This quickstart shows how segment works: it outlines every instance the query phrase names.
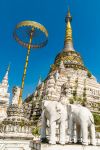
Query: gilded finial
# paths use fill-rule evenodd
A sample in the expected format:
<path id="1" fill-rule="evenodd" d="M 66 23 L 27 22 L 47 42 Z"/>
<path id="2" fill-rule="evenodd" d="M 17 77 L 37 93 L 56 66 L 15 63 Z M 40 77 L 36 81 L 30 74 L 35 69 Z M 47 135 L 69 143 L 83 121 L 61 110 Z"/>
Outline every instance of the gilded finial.
<path id="1" fill-rule="evenodd" d="M 65 17 L 66 27 L 66 32 L 65 36 L 64 47 L 65 49 L 63 50 L 74 50 L 73 45 L 72 34 L 72 30 L 71 25 L 72 17 L 70 13 L 70 9 L 68 7 L 68 12 L 66 18 Z"/>
<path id="2" fill-rule="evenodd" d="M 65 19 L 66 24 L 69 20 L 71 23 L 72 19 L 72 15 L 71 17 L 69 6 L 68 9 L 67 15 Z"/>
<path id="3" fill-rule="evenodd" d="M 65 20 L 67 24 L 66 28 L 66 32 L 65 43 L 73 42 L 72 41 L 72 31 L 71 24 L 70 23 L 72 19 L 69 8 L 68 7 L 68 12 Z"/>

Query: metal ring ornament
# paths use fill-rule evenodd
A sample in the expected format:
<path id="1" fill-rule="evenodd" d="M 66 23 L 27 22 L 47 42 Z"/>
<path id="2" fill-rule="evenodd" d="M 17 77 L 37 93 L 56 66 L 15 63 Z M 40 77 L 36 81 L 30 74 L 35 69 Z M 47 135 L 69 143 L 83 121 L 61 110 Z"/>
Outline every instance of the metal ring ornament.
<path id="1" fill-rule="evenodd" d="M 17 30 L 20 28 L 25 27 L 30 27 L 35 30 L 36 29 L 37 29 L 44 33 L 44 34 L 46 38 L 47 39 L 42 42 L 37 44 L 30 44 L 30 48 L 39 48 L 43 47 L 47 44 L 48 40 L 48 32 L 44 26 L 39 23 L 38 23 L 34 21 L 23 21 L 21 22 L 20 23 L 16 25 L 13 35 L 16 41 L 21 45 L 27 48 L 28 48 L 29 43 L 27 42 L 23 42 L 19 37 L 17 34 Z"/>

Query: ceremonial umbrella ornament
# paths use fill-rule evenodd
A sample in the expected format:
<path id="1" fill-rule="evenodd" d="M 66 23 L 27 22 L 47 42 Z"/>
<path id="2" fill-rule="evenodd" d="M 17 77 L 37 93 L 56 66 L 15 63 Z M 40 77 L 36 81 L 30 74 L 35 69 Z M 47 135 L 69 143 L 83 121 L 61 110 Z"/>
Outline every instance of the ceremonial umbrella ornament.
<path id="1" fill-rule="evenodd" d="M 14 38 L 19 44 L 28 49 L 27 53 L 26 60 L 24 67 L 24 70 L 22 78 L 21 88 L 19 100 L 18 104 L 20 105 L 22 102 L 22 95 L 24 86 L 25 76 L 26 78 L 26 73 L 28 65 L 29 57 L 31 48 L 37 49 L 35 48 L 41 48 L 45 46 L 47 44 L 48 40 L 48 32 L 44 26 L 39 23 L 32 21 L 23 21 L 16 25 L 15 29 L 13 34 Z"/>

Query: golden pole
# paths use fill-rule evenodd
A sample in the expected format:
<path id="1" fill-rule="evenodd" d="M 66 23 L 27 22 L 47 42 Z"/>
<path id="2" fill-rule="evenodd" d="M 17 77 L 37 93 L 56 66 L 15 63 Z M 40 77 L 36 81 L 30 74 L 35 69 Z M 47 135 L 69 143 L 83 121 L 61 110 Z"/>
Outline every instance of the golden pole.
<path id="1" fill-rule="evenodd" d="M 34 28 L 33 27 L 30 35 L 30 38 L 28 46 L 27 56 L 26 57 L 26 61 L 24 66 L 24 70 L 22 78 L 21 88 L 20 93 L 18 104 L 20 106 L 22 103 L 22 96 L 24 85 L 25 78 L 26 76 L 26 72 L 28 65 L 29 58 L 31 47 L 32 40 Z"/>

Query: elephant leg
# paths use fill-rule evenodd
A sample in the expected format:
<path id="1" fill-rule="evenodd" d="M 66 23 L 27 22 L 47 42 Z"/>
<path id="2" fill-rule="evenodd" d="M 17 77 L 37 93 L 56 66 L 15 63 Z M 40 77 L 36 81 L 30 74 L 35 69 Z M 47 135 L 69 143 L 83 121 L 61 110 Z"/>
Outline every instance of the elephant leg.
<path id="1" fill-rule="evenodd" d="M 43 143 L 46 139 L 46 132 L 47 120 L 43 111 L 42 116 L 42 122 L 41 135 L 41 140 Z"/>
<path id="2" fill-rule="evenodd" d="M 80 125 L 76 125 L 76 129 L 77 137 L 77 143 L 81 143 L 81 130 Z"/>
<path id="3" fill-rule="evenodd" d="M 90 144 L 91 144 L 95 146 L 96 145 L 95 132 L 95 128 L 94 124 L 91 124 L 90 129 L 90 137 L 91 135 Z"/>
<path id="4" fill-rule="evenodd" d="M 52 144 L 56 144 L 56 121 L 52 121 L 51 123 L 50 121 L 50 138 L 49 143 Z"/>
<path id="5" fill-rule="evenodd" d="M 65 144 L 65 120 L 61 122 L 60 125 L 60 139 L 59 143 L 63 145 Z"/>
<path id="6" fill-rule="evenodd" d="M 82 122 L 81 126 L 82 136 L 82 144 L 84 145 L 88 145 L 88 127 L 87 123 Z"/>
<path id="7" fill-rule="evenodd" d="M 68 120 L 64 123 L 68 126 L 65 126 L 65 143 L 69 143 L 69 131 Z"/>
<path id="8" fill-rule="evenodd" d="M 70 143 L 74 142 L 74 126 L 75 124 L 73 119 L 71 118 L 70 122 L 69 123 L 69 128 L 70 136 L 69 141 Z"/>

